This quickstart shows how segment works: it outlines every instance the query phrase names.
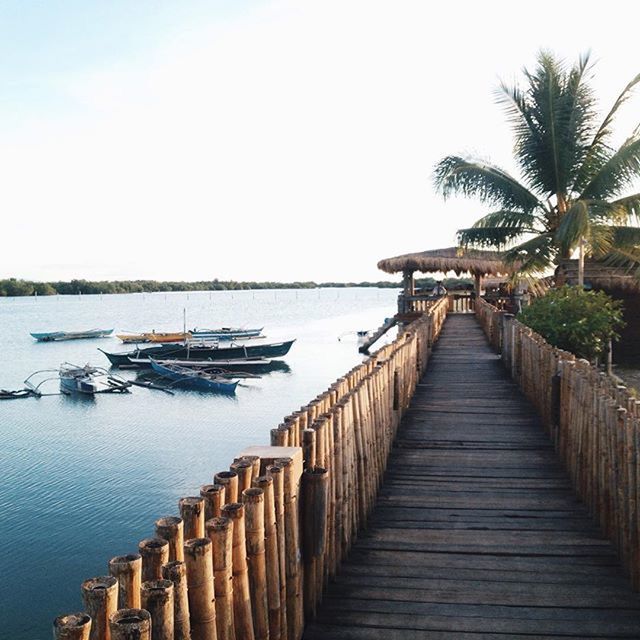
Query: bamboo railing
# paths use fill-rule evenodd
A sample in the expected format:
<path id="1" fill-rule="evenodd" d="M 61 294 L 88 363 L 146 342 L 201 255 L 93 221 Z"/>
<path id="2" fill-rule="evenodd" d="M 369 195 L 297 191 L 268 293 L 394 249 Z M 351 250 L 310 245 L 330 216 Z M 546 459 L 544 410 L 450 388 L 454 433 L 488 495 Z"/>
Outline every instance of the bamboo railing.
<path id="1" fill-rule="evenodd" d="M 60 616 L 54 622 L 55 640 L 300 640 L 306 619 L 313 617 L 328 579 L 335 575 L 361 528 L 365 526 L 378 491 L 398 424 L 426 367 L 432 345 L 438 337 L 447 314 L 446 297 L 430 305 L 428 312 L 401 330 L 397 338 L 341 378 L 311 402 L 285 418 L 280 426 L 271 431 L 271 446 L 246 449 L 227 469 L 213 475 L 213 484 L 204 484 L 197 495 L 179 499 L 180 516 L 163 517 L 155 522 L 154 536 L 139 542 L 138 552 L 114 557 L 107 565 L 110 574 L 85 581 L 82 586 L 86 612 Z"/>
<path id="2" fill-rule="evenodd" d="M 525 394 L 536 407 L 559 455 L 565 463 L 579 498 L 584 502 L 604 533 L 616 547 L 621 563 L 635 590 L 640 590 L 640 497 L 638 485 L 640 473 L 640 402 L 626 388 L 585 360 L 576 358 L 573 354 L 554 348 L 531 329 L 483 301 L 476 305 L 476 314 L 492 344 L 501 351 L 503 362 Z"/>

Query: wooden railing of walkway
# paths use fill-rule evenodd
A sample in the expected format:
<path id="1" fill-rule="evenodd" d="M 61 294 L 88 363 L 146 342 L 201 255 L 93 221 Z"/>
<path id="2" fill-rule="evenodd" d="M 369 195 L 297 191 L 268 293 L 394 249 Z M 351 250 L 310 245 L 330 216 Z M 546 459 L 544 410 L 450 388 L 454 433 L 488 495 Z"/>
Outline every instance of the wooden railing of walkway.
<path id="1" fill-rule="evenodd" d="M 54 639 L 63 640 L 300 640 L 306 616 L 313 615 L 327 580 L 334 575 L 359 531 L 366 523 L 382 479 L 388 454 L 400 419 L 408 407 L 418 381 L 426 367 L 432 345 L 439 335 L 448 310 L 447 298 L 433 301 L 420 318 L 403 329 L 396 339 L 342 377 L 309 404 L 285 418 L 282 424 L 271 432 L 271 446 L 246 449 L 225 471 L 215 474 L 212 484 L 201 486 L 198 496 L 181 498 L 180 515 L 161 518 L 155 522 L 155 536 L 139 542 L 137 553 L 114 557 L 109 562 L 109 574 L 84 581 L 82 591 L 86 612 L 60 616 L 54 622 Z"/>
<path id="2" fill-rule="evenodd" d="M 525 394 L 538 410 L 557 451 L 566 465 L 579 498 L 584 502 L 606 536 L 614 543 L 623 566 L 635 590 L 640 590 L 640 497 L 638 485 L 640 478 L 640 401 L 626 388 L 585 360 L 579 359 L 572 354 L 552 347 L 540 336 L 511 316 L 481 300 L 476 306 L 476 314 L 492 345 L 501 352 L 504 363 Z"/>

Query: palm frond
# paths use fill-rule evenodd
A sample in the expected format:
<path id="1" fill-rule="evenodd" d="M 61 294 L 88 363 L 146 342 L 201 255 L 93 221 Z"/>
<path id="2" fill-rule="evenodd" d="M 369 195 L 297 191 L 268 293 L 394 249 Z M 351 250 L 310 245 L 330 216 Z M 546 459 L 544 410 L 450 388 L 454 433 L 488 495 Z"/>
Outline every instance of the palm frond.
<path id="1" fill-rule="evenodd" d="M 506 263 L 520 263 L 519 272 L 525 274 L 538 274 L 543 272 L 554 264 L 558 251 L 553 241 L 553 234 L 546 232 L 528 240 L 508 250 L 502 255 Z"/>
<path id="2" fill-rule="evenodd" d="M 495 226 L 493 227 L 474 227 L 458 230 L 457 235 L 459 245 L 463 247 L 489 248 L 500 249 L 521 237 L 527 232 L 526 230 Z"/>
<path id="3" fill-rule="evenodd" d="M 618 208 L 625 212 L 628 217 L 640 220 L 640 193 L 636 193 L 613 201 L 609 205 Z"/>
<path id="4" fill-rule="evenodd" d="M 545 221 L 544 217 L 527 212 L 500 210 L 488 214 L 479 219 L 473 224 L 473 228 L 477 228 L 498 227 L 518 230 L 522 233 L 536 233 L 544 229 L 537 228 L 544 227 Z"/>
<path id="5" fill-rule="evenodd" d="M 560 248 L 563 254 L 569 254 L 575 247 L 581 238 L 588 237 L 590 230 L 589 207 L 587 202 L 579 200 L 573 204 L 562 218 L 553 238 Z"/>
<path id="6" fill-rule="evenodd" d="M 445 199 L 454 194 L 475 197 L 488 204 L 496 205 L 508 210 L 519 210 L 525 212 L 530 212 L 543 205 L 536 196 L 509 174 L 495 166 L 479 162 L 470 161 L 458 156 L 447 156 L 436 167 L 434 173 L 435 185 Z"/>

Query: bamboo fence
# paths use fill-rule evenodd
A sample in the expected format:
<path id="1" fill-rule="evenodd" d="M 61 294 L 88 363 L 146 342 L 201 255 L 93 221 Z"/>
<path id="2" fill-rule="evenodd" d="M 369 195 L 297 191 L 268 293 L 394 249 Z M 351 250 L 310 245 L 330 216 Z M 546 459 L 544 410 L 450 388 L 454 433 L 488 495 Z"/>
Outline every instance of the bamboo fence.
<path id="1" fill-rule="evenodd" d="M 202 485 L 199 496 L 179 499 L 180 516 L 167 516 L 156 520 L 152 537 L 139 542 L 138 552 L 114 557 L 108 564 L 110 575 L 83 582 L 87 613 L 98 617 L 94 624 L 84 612 L 59 617 L 54 622 L 54 637 L 105 640 L 120 638 L 175 640 L 300 640 L 306 618 L 313 617 L 328 579 L 335 575 L 361 528 L 365 526 L 379 489 L 396 430 L 426 367 L 432 345 L 438 337 L 448 311 L 447 297 L 432 303 L 422 316 L 400 329 L 398 337 L 342 377 L 311 402 L 287 416 L 272 434 L 264 457 L 243 455 L 235 459 L 228 469 L 214 474 L 212 485 Z"/>
<path id="2" fill-rule="evenodd" d="M 640 506 L 638 484 L 640 477 L 640 403 L 626 387 L 585 360 L 551 346 L 540 336 L 514 318 L 483 301 L 476 305 L 476 314 L 492 344 L 501 348 L 503 362 L 530 401 L 536 406 L 554 446 L 567 468 L 578 497 L 583 501 L 603 532 L 616 547 L 621 563 L 635 590 L 640 590 Z"/>

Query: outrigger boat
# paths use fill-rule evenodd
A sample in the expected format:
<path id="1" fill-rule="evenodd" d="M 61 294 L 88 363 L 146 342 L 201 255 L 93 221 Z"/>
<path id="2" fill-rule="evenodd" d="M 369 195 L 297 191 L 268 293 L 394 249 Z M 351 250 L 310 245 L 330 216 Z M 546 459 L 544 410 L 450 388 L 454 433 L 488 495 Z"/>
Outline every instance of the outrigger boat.
<path id="1" fill-rule="evenodd" d="M 207 329 L 195 328 L 189 331 L 191 338 L 196 339 L 203 339 L 207 340 L 214 339 L 223 339 L 254 338 L 263 337 L 262 332 L 264 327 L 257 329 L 247 329 L 227 327 L 222 327 L 215 329 Z"/>
<path id="2" fill-rule="evenodd" d="M 106 369 L 99 367 L 94 367 L 88 364 L 82 367 L 69 363 L 63 363 L 59 369 L 60 388 L 62 392 L 71 393 L 79 393 L 92 395 L 100 393 L 128 392 L 131 385 L 129 382 L 111 374 Z"/>
<path id="3" fill-rule="evenodd" d="M 205 343 L 201 344 L 172 344 L 160 345 L 123 353 L 109 353 L 99 349 L 115 367 L 128 368 L 134 366 L 144 366 L 145 363 L 139 361 L 148 361 L 150 357 L 159 360 L 205 360 L 218 362 L 225 360 L 248 360 L 266 358 L 277 358 L 287 354 L 295 340 L 274 343 L 262 344 L 233 345 L 225 347 Z M 149 362 L 146 366 L 150 366 Z"/>
<path id="4" fill-rule="evenodd" d="M 179 332 L 174 333 L 160 332 L 157 333 L 155 331 L 137 334 L 115 334 L 124 344 L 133 343 L 170 343 L 183 342 L 191 337 L 189 333 Z"/>
<path id="5" fill-rule="evenodd" d="M 258 329 L 223 328 L 217 329 L 195 329 L 184 332 L 158 332 L 154 331 L 150 332 L 118 334 L 116 335 L 124 344 L 135 343 L 171 343 L 184 342 L 190 340 L 203 340 L 207 341 L 214 340 L 249 339 L 264 337 L 262 334 L 262 328 Z"/>
<path id="6" fill-rule="evenodd" d="M 43 333 L 31 332 L 30 334 L 33 338 L 40 342 L 63 341 L 68 340 L 81 339 L 102 338 L 110 336 L 113 332 L 113 329 L 93 329 L 88 331 L 68 332 L 61 331 L 53 332 L 41 332 Z"/>
<path id="7" fill-rule="evenodd" d="M 239 381 L 237 380 L 231 380 L 227 377 L 201 369 L 187 368 L 176 364 L 168 363 L 160 364 L 152 358 L 149 359 L 153 371 L 160 375 L 173 381 L 172 387 L 178 386 L 206 391 L 219 391 L 227 393 L 234 393 Z"/>

